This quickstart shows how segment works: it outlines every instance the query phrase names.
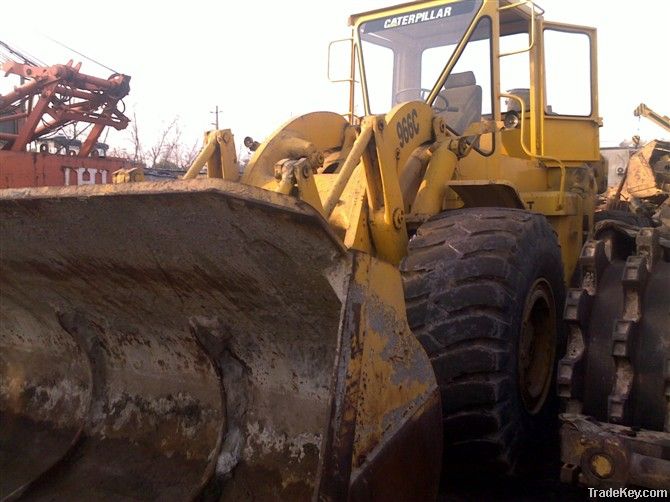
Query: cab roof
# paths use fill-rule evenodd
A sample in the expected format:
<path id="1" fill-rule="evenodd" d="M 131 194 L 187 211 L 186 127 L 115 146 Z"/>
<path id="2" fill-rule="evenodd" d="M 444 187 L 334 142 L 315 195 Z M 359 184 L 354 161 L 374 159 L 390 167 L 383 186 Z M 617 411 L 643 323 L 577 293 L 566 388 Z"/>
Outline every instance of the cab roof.
<path id="1" fill-rule="evenodd" d="M 429 0 L 424 0 L 422 1 L 418 1 L 406 2 L 386 7 L 366 11 L 349 16 L 348 21 L 348 26 L 354 26 L 361 18 L 368 17 L 374 18 L 383 15 L 410 7 L 419 7 L 422 5 L 446 5 L 452 3 L 456 3 L 465 0 L 445 0 L 441 1 Z M 498 0 L 501 6 L 504 5 L 510 5 L 518 2 L 510 0 Z M 531 9 L 524 5 L 518 6 L 530 15 Z"/>

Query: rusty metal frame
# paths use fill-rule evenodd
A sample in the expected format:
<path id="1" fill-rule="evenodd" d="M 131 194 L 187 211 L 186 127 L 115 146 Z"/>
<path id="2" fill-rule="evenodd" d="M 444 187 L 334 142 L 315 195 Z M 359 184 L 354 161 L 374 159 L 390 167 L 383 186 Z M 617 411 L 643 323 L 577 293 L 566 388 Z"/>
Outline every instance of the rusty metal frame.
<path id="1" fill-rule="evenodd" d="M 635 429 L 631 427 L 597 422 L 584 415 L 563 414 L 560 418 L 562 422 L 561 435 L 561 454 L 563 465 L 561 469 L 561 481 L 572 484 L 579 484 L 599 488 L 619 488 L 630 485 L 662 489 L 670 488 L 670 461 L 667 457 L 667 452 L 670 447 L 670 433 Z"/>
<path id="2" fill-rule="evenodd" d="M 93 149 L 104 128 L 108 126 L 120 130 L 128 126 L 129 120 L 119 108 L 118 103 L 128 94 L 130 77 L 116 73 L 106 80 L 79 72 L 82 63 L 75 65 L 70 61 L 65 65 L 56 65 L 45 67 L 22 64 L 11 61 L 2 65 L 2 69 L 5 73 L 19 76 L 28 81 L 5 95 L 0 95 L 0 123 L 18 121 L 18 133 L 0 132 L 0 140 L 6 141 L 3 149 L 18 152 L 24 151 L 29 143 L 59 128 L 75 122 L 84 122 L 94 125 L 81 146 L 78 156 L 87 157 Z"/>

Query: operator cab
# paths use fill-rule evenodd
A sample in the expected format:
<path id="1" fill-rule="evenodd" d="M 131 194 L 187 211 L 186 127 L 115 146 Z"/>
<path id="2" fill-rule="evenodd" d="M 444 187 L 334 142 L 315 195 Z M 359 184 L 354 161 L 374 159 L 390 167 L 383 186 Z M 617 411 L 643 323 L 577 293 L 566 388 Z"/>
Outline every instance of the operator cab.
<path id="1" fill-rule="evenodd" d="M 385 114 L 400 103 L 421 99 L 433 108 L 435 115 L 441 117 L 452 135 L 463 136 L 472 124 L 487 121 L 504 121 L 505 130 L 498 134 L 501 153 L 514 156 L 551 156 L 575 162 L 599 161 L 598 143 L 597 68 L 596 32 L 591 28 L 550 22 L 543 19 L 544 11 L 530 0 L 488 2 L 481 0 L 435 0 L 408 3 L 355 15 L 349 19 L 354 31 L 355 56 L 359 59 L 360 90 L 365 114 Z M 485 157 L 496 151 L 494 133 L 479 134 L 474 149 Z M 352 71 L 351 84 L 354 89 L 359 81 Z M 351 117 L 354 117 L 354 98 L 350 97 Z"/>
<path id="2" fill-rule="evenodd" d="M 358 27 L 366 94 L 370 113 L 384 113 L 399 103 L 414 100 L 424 100 L 430 103 L 436 114 L 442 115 L 455 134 L 462 134 L 471 122 L 479 122 L 484 114 L 491 114 L 491 65 L 490 60 L 491 22 L 489 18 L 481 19 L 470 36 L 465 50 L 445 79 L 441 78 L 447 65 L 457 51 L 482 4 L 481 0 L 471 0 L 429 7 L 424 6 L 414 10 L 402 12 L 390 12 L 388 16 L 362 22 Z"/>

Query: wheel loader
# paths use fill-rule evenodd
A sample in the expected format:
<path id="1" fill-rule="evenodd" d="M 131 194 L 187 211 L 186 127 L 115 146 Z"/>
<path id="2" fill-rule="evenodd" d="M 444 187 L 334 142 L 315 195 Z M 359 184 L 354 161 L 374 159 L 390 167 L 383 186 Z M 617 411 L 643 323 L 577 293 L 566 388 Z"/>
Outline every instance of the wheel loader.
<path id="1" fill-rule="evenodd" d="M 441 475 L 498 476 L 517 472 L 557 437 L 559 405 L 564 479 L 596 486 L 637 484 L 668 487 L 668 323 L 667 264 L 660 252 L 655 228 L 644 229 L 624 262 L 608 240 L 593 240 L 594 197 L 603 183 L 598 144 L 597 54 L 595 29 L 549 22 L 533 2 L 417 1 L 350 17 L 349 113 L 315 112 L 291 119 L 261 144 L 240 177 L 230 130 L 211 131 L 184 180 L 91 186 L 13 189 L 0 191 L 2 307 L 0 317 L 1 492 L 4 499 L 185 500 L 428 500 L 436 498 Z"/>

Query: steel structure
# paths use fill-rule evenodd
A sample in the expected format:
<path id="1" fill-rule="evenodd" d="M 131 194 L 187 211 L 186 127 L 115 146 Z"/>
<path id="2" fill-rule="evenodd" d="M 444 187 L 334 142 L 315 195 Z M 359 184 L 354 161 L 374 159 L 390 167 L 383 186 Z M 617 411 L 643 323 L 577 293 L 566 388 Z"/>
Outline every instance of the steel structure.
<path id="1" fill-rule="evenodd" d="M 41 66 L 7 60 L 1 67 L 5 74 L 19 76 L 22 83 L 5 95 L 0 95 L 0 187 L 7 188 L 30 186 L 43 186 L 106 183 L 112 181 L 112 173 L 120 169 L 138 167 L 132 162 L 123 159 L 91 158 L 100 156 L 95 146 L 106 126 L 122 131 L 130 122 L 120 108 L 121 101 L 129 92 L 129 75 L 113 74 L 107 79 L 99 78 L 80 72 L 81 63 L 74 65 L 71 60 L 66 65 Z M 67 156 L 50 154 L 44 147 L 39 153 L 27 151 L 31 142 L 45 139 L 63 127 L 78 123 L 90 124 L 87 133 L 76 149 L 64 149 Z"/>

